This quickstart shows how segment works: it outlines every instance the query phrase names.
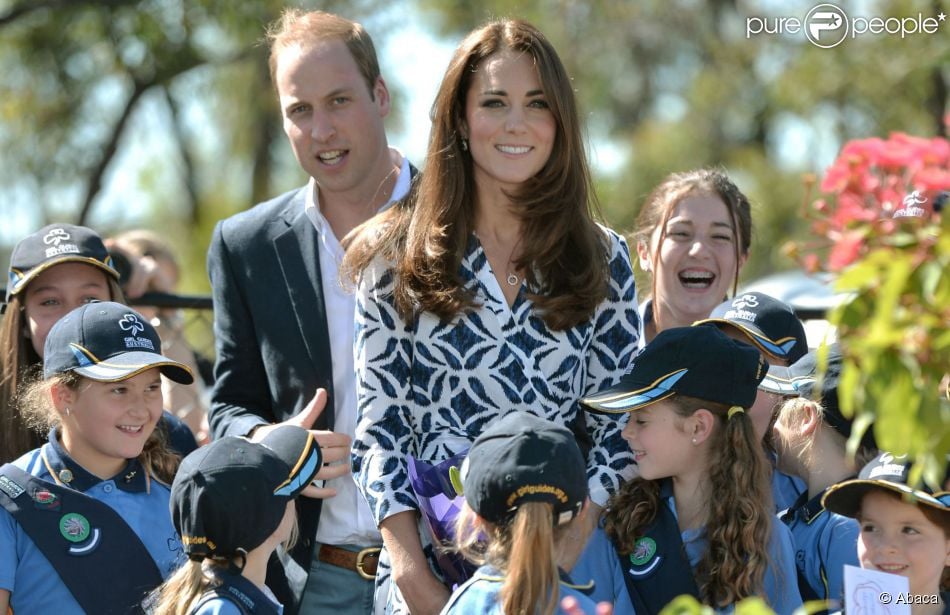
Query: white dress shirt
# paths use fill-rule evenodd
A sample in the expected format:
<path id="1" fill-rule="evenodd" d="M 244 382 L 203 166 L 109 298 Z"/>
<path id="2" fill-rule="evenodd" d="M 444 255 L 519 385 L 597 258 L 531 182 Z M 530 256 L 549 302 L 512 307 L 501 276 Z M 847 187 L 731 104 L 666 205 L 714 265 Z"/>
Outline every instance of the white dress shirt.
<path id="1" fill-rule="evenodd" d="M 339 268 L 345 252 L 320 209 L 316 184 L 311 177 L 305 205 L 305 212 L 314 225 L 319 237 L 318 248 L 332 362 L 334 413 L 334 430 L 354 437 L 357 419 L 356 383 L 353 356 L 355 300 L 354 294 L 339 282 Z M 337 496 L 324 500 L 315 540 L 323 544 L 338 545 L 380 545 L 382 538 L 365 499 L 357 487 L 352 475 L 348 473 L 341 477 L 326 482 L 326 486 L 336 489 Z M 393 159 L 401 168 L 390 200 L 379 211 L 383 211 L 408 193 L 410 186 L 410 168 L 408 159 L 395 149 L 390 149 Z"/>

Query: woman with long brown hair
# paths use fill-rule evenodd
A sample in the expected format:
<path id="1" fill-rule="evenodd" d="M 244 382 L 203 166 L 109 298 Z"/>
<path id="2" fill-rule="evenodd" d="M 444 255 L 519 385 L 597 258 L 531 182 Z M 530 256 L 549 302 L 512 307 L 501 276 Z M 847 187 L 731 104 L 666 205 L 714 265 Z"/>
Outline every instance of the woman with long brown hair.
<path id="1" fill-rule="evenodd" d="M 651 292 L 641 309 L 644 342 L 649 342 L 659 332 L 667 328 L 689 326 L 696 321 L 708 318 L 712 310 L 737 290 L 739 274 L 748 257 L 752 232 L 751 206 L 748 199 L 723 171 L 713 169 L 699 169 L 668 175 L 648 196 L 638 215 L 634 238 L 641 268 L 651 276 Z"/>
<path id="2" fill-rule="evenodd" d="M 389 599 L 377 595 L 377 605 L 423 613 L 439 611 L 449 591 L 432 572 L 423 553 L 427 540 L 417 527 L 417 504 L 408 479 L 409 456 L 433 464 L 465 451 L 486 426 L 511 411 L 527 411 L 566 426 L 579 422 L 579 397 L 619 379 L 637 347 L 636 295 L 627 245 L 618 235 L 596 223 L 592 213 L 594 197 L 571 82 L 551 43 L 529 23 L 507 20 L 489 23 L 468 35 L 456 50 L 434 103 L 426 168 L 408 200 L 369 222 L 350 244 L 344 265 L 358 282 L 356 363 L 359 417 L 354 446 L 354 474 L 382 530 L 385 546 L 378 583 L 388 580 L 388 564 L 397 589 Z M 586 433 L 594 444 L 587 461 L 592 501 L 602 505 L 632 466 L 617 425 L 598 417 L 587 419 Z"/>

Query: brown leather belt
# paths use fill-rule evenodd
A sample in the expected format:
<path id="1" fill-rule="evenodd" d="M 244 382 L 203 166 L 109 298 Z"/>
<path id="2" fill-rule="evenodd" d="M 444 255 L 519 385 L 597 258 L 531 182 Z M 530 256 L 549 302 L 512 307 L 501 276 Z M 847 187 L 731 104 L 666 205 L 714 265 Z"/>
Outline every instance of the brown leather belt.
<path id="1" fill-rule="evenodd" d="M 351 551 L 331 545 L 323 544 L 319 548 L 319 561 L 345 569 L 355 571 L 363 578 L 369 580 L 374 580 L 376 576 L 381 548 L 367 548 L 357 552 Z"/>

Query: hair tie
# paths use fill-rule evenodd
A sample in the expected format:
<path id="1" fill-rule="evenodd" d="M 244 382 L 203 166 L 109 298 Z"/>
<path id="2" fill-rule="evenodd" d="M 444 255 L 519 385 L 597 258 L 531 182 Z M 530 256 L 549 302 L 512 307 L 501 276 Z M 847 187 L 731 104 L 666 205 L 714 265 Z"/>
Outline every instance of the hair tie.
<path id="1" fill-rule="evenodd" d="M 740 406 L 732 406 L 729 410 L 727 415 L 727 419 L 731 419 L 734 415 L 745 412 L 745 409 Z"/>

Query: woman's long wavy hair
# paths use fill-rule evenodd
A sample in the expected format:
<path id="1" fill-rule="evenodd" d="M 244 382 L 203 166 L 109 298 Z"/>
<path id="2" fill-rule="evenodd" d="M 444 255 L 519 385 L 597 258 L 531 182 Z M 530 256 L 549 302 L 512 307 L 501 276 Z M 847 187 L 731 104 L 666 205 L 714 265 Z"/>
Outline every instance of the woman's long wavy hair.
<path id="1" fill-rule="evenodd" d="M 708 547 L 695 571 L 697 584 L 703 601 L 714 607 L 725 607 L 745 597 L 764 594 L 764 577 L 769 561 L 768 551 L 773 513 L 770 486 L 770 470 L 750 419 L 744 411 L 728 418 L 728 406 L 679 395 L 669 398 L 676 413 L 685 420 L 702 407 L 713 413 L 717 421 L 709 446 L 707 485 L 712 496 L 708 502 L 705 526 Z M 624 484 L 608 503 L 605 519 L 605 530 L 624 553 L 632 553 L 636 541 L 655 518 L 658 508 L 667 504 L 660 499 L 660 481 L 637 478 Z M 795 582 L 794 577 L 784 582 Z"/>
<path id="2" fill-rule="evenodd" d="M 506 615 L 522 615 L 526 614 L 553 615 L 559 602 L 559 574 L 557 560 L 557 544 L 577 520 L 559 527 L 554 526 L 552 505 L 541 502 L 527 502 L 520 505 L 511 521 L 505 525 L 490 524 L 481 519 L 466 504 L 456 521 L 456 550 L 469 560 L 478 564 L 490 564 L 504 573 L 504 581 L 500 594 L 501 611 Z M 489 534 L 486 543 L 483 533 Z"/>
<path id="3" fill-rule="evenodd" d="M 46 441 L 45 433 L 39 433 L 29 428 L 27 422 L 17 408 L 17 401 L 25 386 L 36 379 L 42 360 L 35 351 L 29 336 L 24 301 L 27 290 L 23 290 L 11 298 L 0 323 L 0 464 L 10 461 L 40 446 Z M 111 301 L 125 303 L 124 296 L 116 280 L 103 273 L 109 283 Z"/>
<path id="4" fill-rule="evenodd" d="M 748 255 L 751 244 L 752 232 L 751 206 L 748 199 L 722 170 L 704 168 L 669 175 L 655 187 L 645 201 L 637 217 L 636 229 L 632 235 L 634 245 L 645 245 L 649 250 L 654 269 L 651 284 L 651 296 L 656 297 L 656 268 L 660 266 L 659 252 L 666 237 L 666 225 L 677 204 L 685 198 L 691 196 L 708 195 L 718 197 L 725 205 L 728 211 L 734 239 L 735 260 L 737 264 L 733 282 L 733 295 L 737 292 L 740 258 Z M 651 247 L 651 239 L 658 228 L 659 234 L 656 245 Z M 655 319 L 658 313 L 654 310 Z M 658 331 L 660 324 L 657 319 Z"/>
<path id="5" fill-rule="evenodd" d="M 52 401 L 54 387 L 63 386 L 81 395 L 81 388 L 86 379 L 73 372 L 67 372 L 42 380 L 38 380 L 26 386 L 20 398 L 19 409 L 27 427 L 44 434 L 53 427 L 61 425 L 61 419 Z M 170 450 L 167 442 L 168 438 L 164 424 L 160 420 L 146 442 L 138 459 L 149 473 L 163 483 L 171 484 L 181 459 L 180 456 Z"/>
<path id="6" fill-rule="evenodd" d="M 561 331 L 588 320 L 608 292 L 608 239 L 594 221 L 595 200 L 571 80 L 551 43 L 534 26 L 519 20 L 493 21 L 469 34 L 454 53 L 434 103 L 425 170 L 405 201 L 354 231 L 343 266 L 344 276 L 354 282 L 377 255 L 394 264 L 396 276 L 394 292 L 395 305 L 402 318 L 408 322 L 425 310 L 447 321 L 474 304 L 471 294 L 464 288 L 458 271 L 474 227 L 477 196 L 471 154 L 461 147 L 467 95 L 479 66 L 489 57 L 507 49 L 522 52 L 533 58 L 548 105 L 557 125 L 551 156 L 538 173 L 507 195 L 521 221 L 521 252 L 514 264 L 524 272 L 528 290 L 548 327 Z"/>

